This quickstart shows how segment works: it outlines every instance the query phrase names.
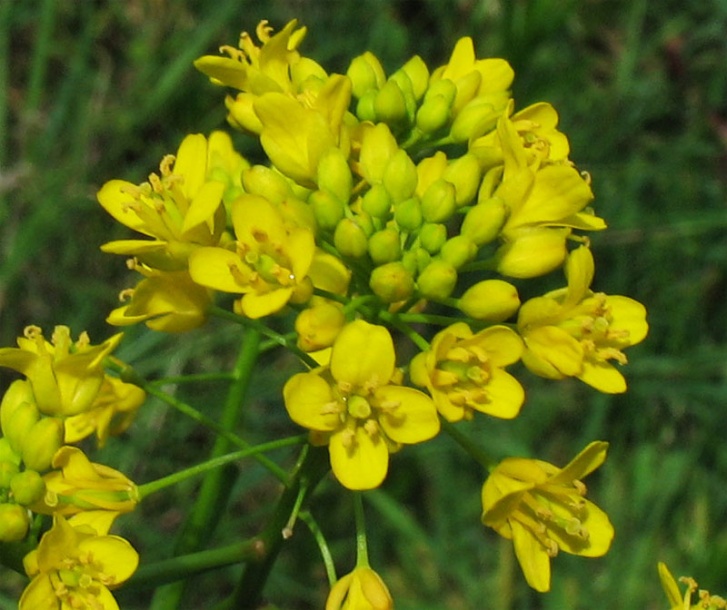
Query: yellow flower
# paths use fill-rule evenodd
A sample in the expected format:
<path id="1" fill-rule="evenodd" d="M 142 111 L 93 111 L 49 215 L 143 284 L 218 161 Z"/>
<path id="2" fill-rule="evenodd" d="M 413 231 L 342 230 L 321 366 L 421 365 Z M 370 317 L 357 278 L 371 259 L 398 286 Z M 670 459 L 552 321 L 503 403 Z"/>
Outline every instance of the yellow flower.
<path id="1" fill-rule="evenodd" d="M 311 430 L 314 438 L 328 444 L 333 473 L 342 484 L 350 489 L 370 489 L 379 486 L 387 475 L 389 452 L 398 449 L 400 445 L 423 442 L 435 436 L 440 429 L 436 409 L 431 399 L 417 390 L 396 385 L 395 353 L 393 341 L 387 329 L 358 320 L 345 326 L 334 342 L 329 367 L 295 375 L 284 386 L 285 407 L 295 422 Z"/>
<path id="2" fill-rule="evenodd" d="M 567 252 L 565 244 L 572 229 L 589 230 L 601 230 L 606 227 L 605 222 L 596 216 L 586 207 L 594 197 L 589 184 L 577 170 L 568 164 L 550 164 L 539 166 L 540 157 L 529 155 L 511 119 L 503 116 L 498 123 L 497 133 L 504 156 L 504 171 L 497 167 L 489 172 L 503 172 L 501 182 L 496 185 L 486 178 L 483 182 L 486 188 L 480 191 L 480 198 L 494 197 L 505 202 L 510 214 L 500 232 L 505 244 L 497 251 L 498 271 L 506 276 L 526 278 L 544 274 L 558 267 L 565 259 Z"/>
<path id="3" fill-rule="evenodd" d="M 34 512 L 45 514 L 54 514 L 66 516 L 85 511 L 110 511 L 116 514 L 133 511 L 139 499 L 136 485 L 122 473 L 105 465 L 90 462 L 84 453 L 76 447 L 64 446 L 57 451 L 53 459 L 53 466 L 56 470 L 44 475 L 46 490 L 44 499 L 31 507 Z"/>
<path id="4" fill-rule="evenodd" d="M 236 234 L 235 251 L 219 248 L 199 248 L 189 257 L 190 273 L 194 282 L 220 291 L 244 295 L 235 306 L 241 313 L 251 318 L 258 318 L 279 311 L 291 300 L 304 301 L 311 296 L 312 287 L 308 274 L 315 252 L 314 234 L 307 228 L 286 226 L 280 210 L 273 204 L 260 196 L 246 194 L 237 199 L 232 205 L 232 219 Z"/>
<path id="5" fill-rule="evenodd" d="M 68 521 L 59 515 L 54 518 L 54 526 L 44 534 L 37 549 L 28 554 L 24 560 L 26 572 L 32 579 L 20 598 L 19 610 L 66 610 L 72 608 L 85 608 L 97 610 L 118 610 L 118 605 L 109 590 L 118 587 L 132 575 L 138 566 L 138 554 L 125 539 L 97 531 L 92 527 L 75 518 Z"/>
<path id="6" fill-rule="evenodd" d="M 600 391 L 607 393 L 620 393 L 626 391 L 626 382 L 622 374 L 610 361 L 624 364 L 628 361 L 622 350 L 643 340 L 648 332 L 645 308 L 635 300 L 622 296 L 609 296 L 591 291 L 590 286 L 594 272 L 593 258 L 589 248 L 583 246 L 570 253 L 566 268 L 568 287 L 554 291 L 528 301 L 521 307 L 518 319 L 518 327 L 526 346 L 522 361 L 532 372 L 548 378 L 559 379 L 569 376 L 576 377 Z"/>
<path id="7" fill-rule="evenodd" d="M 550 560 L 561 550 L 572 554 L 589 557 L 603 556 L 608 550 L 614 534 L 613 528 L 606 514 L 594 504 L 584 498 L 587 489 L 580 479 L 599 467 L 605 459 L 608 443 L 598 441 L 590 444 L 562 469 L 541 460 L 518 458 L 506 458 L 491 472 L 482 489 L 483 523 L 513 542 L 516 555 L 529 585 L 541 593 L 550 589 Z"/>
<path id="8" fill-rule="evenodd" d="M 45 341 L 41 328 L 29 325 L 25 330 L 25 336 L 17 339 L 19 348 L 0 348 L 0 366 L 11 368 L 25 375 L 30 383 L 38 410 L 45 415 L 71 416 L 87 410 L 94 402 L 104 380 L 102 361 L 120 342 L 122 334 L 116 334 L 100 345 L 92 346 L 85 331 L 75 343 L 71 340 L 69 327 L 55 326 L 51 342 Z"/>
<path id="9" fill-rule="evenodd" d="M 521 340 L 515 332 L 504 326 L 494 326 L 474 334 L 466 323 L 457 323 L 436 334 L 429 350 L 416 356 L 411 365 L 411 374 L 413 382 L 428 389 L 440 414 L 450 422 L 471 419 L 475 411 L 506 419 L 516 417 L 524 401 L 524 392 L 517 380 L 502 368 L 519 360 L 523 348 Z"/>
<path id="10" fill-rule="evenodd" d="M 130 426 L 134 419 L 137 411 L 146 399 L 146 393 L 138 387 L 107 375 L 96 399 L 88 410 L 77 415 L 69 417 L 64 420 L 65 433 L 64 437 L 66 443 L 75 443 L 95 432 L 99 448 L 104 446 L 109 436 L 121 434 Z"/>
<path id="11" fill-rule="evenodd" d="M 110 324 L 118 326 L 125 326 L 143 322 L 151 329 L 166 332 L 184 332 L 198 327 L 206 323 L 208 310 L 212 302 L 212 291 L 194 282 L 187 271 L 165 272 L 149 268 L 132 261 L 129 265 L 146 276 L 134 288 L 123 291 L 119 297 L 127 303 L 109 313 L 106 321 Z"/>
<path id="12" fill-rule="evenodd" d="M 687 585 L 686 589 L 682 597 L 677 583 L 665 564 L 662 562 L 658 562 L 658 571 L 663 588 L 670 604 L 670 610 L 689 610 L 693 608 L 696 610 L 715 610 L 727 608 L 727 601 L 720 596 L 710 595 L 708 591 L 698 589 L 698 584 L 693 578 L 685 577 L 678 579 Z M 692 605 L 691 601 L 693 593 L 699 591 L 699 603 Z"/>
<path id="13" fill-rule="evenodd" d="M 386 585 L 378 574 L 369 567 L 358 567 L 350 573 L 340 578 L 333 586 L 326 602 L 325 610 L 392 610 L 395 606 Z"/>
<path id="14" fill-rule="evenodd" d="M 97 194 L 98 200 L 107 212 L 122 224 L 153 239 L 149 240 L 121 240 L 106 243 L 101 248 L 104 252 L 135 256 L 149 267 L 168 271 L 184 269 L 190 252 L 197 246 L 212 246 L 218 243 L 226 224 L 226 217 L 222 199 L 226 186 L 223 182 L 207 179 L 208 141 L 202 134 L 189 135 L 182 141 L 176 156 L 166 155 L 160 163 L 160 175 L 150 174 L 149 181 L 138 186 L 122 180 L 112 180 L 106 183 Z"/>

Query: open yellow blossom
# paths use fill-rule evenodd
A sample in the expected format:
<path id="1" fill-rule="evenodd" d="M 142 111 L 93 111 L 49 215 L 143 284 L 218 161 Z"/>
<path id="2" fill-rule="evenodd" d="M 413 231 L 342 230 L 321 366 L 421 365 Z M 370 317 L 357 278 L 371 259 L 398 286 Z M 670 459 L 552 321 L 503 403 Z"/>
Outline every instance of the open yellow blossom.
<path id="1" fill-rule="evenodd" d="M 139 561 L 138 554 L 128 542 L 121 537 L 109 535 L 104 531 L 99 532 L 82 520 L 68 520 L 57 514 L 52 528 L 42 536 L 38 548 L 24 557 L 24 566 L 31 581 L 22 594 L 19 604 L 20 610 L 64 610 L 79 608 L 99 610 L 118 610 L 119 606 L 110 591 L 122 584 L 135 572 Z"/>
<path id="2" fill-rule="evenodd" d="M 442 416 L 451 422 L 472 418 L 475 411 L 506 419 L 516 417 L 524 401 L 524 389 L 513 376 L 504 371 L 504 367 L 517 361 L 520 357 L 523 348 L 522 341 L 515 332 L 504 326 L 494 326 L 474 334 L 466 323 L 456 323 L 435 335 L 429 350 L 416 356 L 411 365 L 411 374 L 414 384 L 426 386 Z"/>
<path id="3" fill-rule="evenodd" d="M 0 348 L 0 365 L 13 369 L 25 375 L 30 383 L 38 410 L 45 415 L 56 416 L 70 416 L 83 412 L 93 404 L 104 380 L 103 360 L 120 342 L 122 334 L 116 334 L 101 344 L 93 346 L 84 331 L 75 342 L 71 340 L 69 327 L 59 325 L 55 327 L 51 342 L 46 341 L 39 326 L 30 326 L 25 329 L 24 337 L 17 338 L 19 348 Z"/>
<path id="4" fill-rule="evenodd" d="M 105 252 L 134 256 L 150 267 L 168 271 L 185 269 L 190 252 L 197 246 L 212 246 L 218 243 L 226 224 L 226 216 L 222 200 L 226 185 L 220 181 L 207 179 L 208 141 L 202 134 L 185 136 L 176 155 L 166 155 L 160 163 L 160 174 L 150 174 L 148 182 L 138 185 L 121 180 L 112 180 L 104 184 L 96 197 L 109 214 L 122 224 L 153 239 L 120 240 L 106 243 L 100 248 Z"/>
<path id="5" fill-rule="evenodd" d="M 249 318 L 258 318 L 279 311 L 290 301 L 304 301 L 311 296 L 312 285 L 308 275 L 315 252 L 314 234 L 307 228 L 287 226 L 279 209 L 273 204 L 261 196 L 245 194 L 232 203 L 232 217 L 236 238 L 234 252 L 220 247 L 198 248 L 189 259 L 191 277 L 197 284 L 221 291 L 245 295 L 236 303 L 236 309 Z"/>
<path id="6" fill-rule="evenodd" d="M 658 571 L 663 588 L 670 604 L 670 610 L 718 610 L 727 608 L 727 600 L 720 596 L 714 595 L 710 595 L 707 590 L 699 589 L 697 583 L 693 578 L 685 577 L 678 579 L 687 585 L 683 597 L 680 591 L 676 581 L 665 564 L 662 562 L 658 562 Z M 699 599 L 698 603 L 692 605 L 692 595 L 698 591 Z"/>
<path id="7" fill-rule="evenodd" d="M 85 511 L 111 511 L 117 514 L 134 510 L 139 499 L 136 485 L 122 473 L 105 465 L 90 462 L 84 453 L 76 447 L 64 446 L 57 451 L 53 459 L 54 470 L 44 475 L 46 491 L 44 499 L 31 507 L 34 512 L 45 514 L 57 514 L 66 516 Z"/>
<path id="8" fill-rule="evenodd" d="M 369 567 L 360 566 L 339 579 L 333 586 L 326 602 L 325 610 L 392 610 L 395 606 L 386 585 L 378 574 Z"/>
<path id="9" fill-rule="evenodd" d="M 603 556 L 608 550 L 615 532 L 606 514 L 594 504 L 585 499 L 586 488 L 580 479 L 599 467 L 605 459 L 608 443 L 598 441 L 590 444 L 562 469 L 544 461 L 521 458 L 507 458 L 492 470 L 482 489 L 482 522 L 513 542 L 516 555 L 529 585 L 537 591 L 544 592 L 550 589 L 550 560 L 561 550 L 571 554 L 589 557 Z"/>
<path id="10" fill-rule="evenodd" d="M 334 342 L 329 366 L 311 372 L 294 375 L 284 386 L 285 407 L 294 421 L 312 431 L 314 438 L 328 444 L 333 474 L 348 489 L 370 489 L 379 486 L 386 477 L 390 452 L 402 445 L 427 441 L 439 432 L 439 424 L 436 409 L 431 399 L 420 391 L 396 384 L 395 353 L 392 337 L 386 328 L 359 320 L 344 326 Z"/>
<path id="11" fill-rule="evenodd" d="M 612 363 L 626 364 L 627 360 L 622 350 L 643 340 L 648 332 L 645 308 L 635 300 L 622 296 L 609 296 L 589 290 L 594 272 L 594 262 L 589 248 L 583 246 L 570 253 L 566 268 L 568 287 L 556 290 L 525 302 L 519 312 L 518 327 L 526 346 L 522 361 L 532 372 L 548 378 L 559 379 L 570 376 L 576 377 L 600 391 L 607 393 L 620 393 L 626 391 L 626 382 L 622 374 Z"/>

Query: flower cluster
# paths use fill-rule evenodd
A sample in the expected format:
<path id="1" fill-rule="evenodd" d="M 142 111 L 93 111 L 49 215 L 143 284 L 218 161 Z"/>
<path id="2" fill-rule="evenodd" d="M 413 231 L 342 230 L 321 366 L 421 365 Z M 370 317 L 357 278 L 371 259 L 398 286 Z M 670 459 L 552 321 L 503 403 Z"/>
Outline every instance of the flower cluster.
<path id="1" fill-rule="evenodd" d="M 266 334 L 297 356 L 305 370 L 291 375 L 282 389 L 282 402 L 293 422 L 309 431 L 309 444 L 327 447 L 333 476 L 348 490 L 368 490 L 382 485 L 398 451 L 448 432 L 469 450 L 454 425 L 477 417 L 516 418 L 527 400 L 520 375 L 528 371 L 553 381 L 573 377 L 604 393 L 625 392 L 625 349 L 644 340 L 648 329 L 644 307 L 630 298 L 593 292 L 594 261 L 585 232 L 605 230 L 605 221 L 594 213 L 589 175 L 576 169 L 554 107 L 542 102 L 518 110 L 509 90 L 515 73 L 504 59 L 477 59 L 471 38 L 459 39 L 447 63 L 432 70 L 417 55 L 389 75 L 370 51 L 352 60 L 345 74 L 330 73 L 298 50 L 307 32 L 293 20 L 276 33 L 263 21 L 253 37 L 243 32 L 237 47 L 223 45 L 220 55 L 200 57 L 194 65 L 216 85 L 225 87 L 229 126 L 257 139 L 270 162 L 253 166 L 236 151 L 227 133 L 191 134 L 140 184 L 113 178 L 96 195 L 103 209 L 138 236 L 101 245 L 103 252 L 125 256 L 129 268 L 141 276 L 106 320 L 117 327 L 143 323 L 152 330 L 179 333 L 203 326 L 212 314 Z M 145 392 L 107 373 L 104 367 L 121 334 L 93 347 L 85 335 L 73 343 L 68 328 L 59 326 L 48 343 L 38 328 L 29 327 L 17 348 L 0 348 L 0 363 L 26 376 L 12 384 L 3 398 L 0 449 L 0 541 L 25 538 L 31 512 L 53 516 L 53 524 L 24 562 L 31 581 L 20 608 L 116 607 L 109 590 L 131 576 L 139 557 L 125 540 L 108 534 L 113 518 L 136 507 L 136 486 L 119 471 L 90 461 L 74 443 L 94 433 L 100 443 L 129 426 Z M 482 522 L 512 542 L 529 586 L 541 592 L 550 588 L 550 559 L 560 551 L 591 557 L 606 554 L 614 533 L 607 515 L 587 499 L 582 478 L 604 462 L 607 443 L 593 442 L 562 469 L 540 460 L 515 457 L 488 461 L 482 489 Z M 392 597 L 360 546 L 356 568 L 333 584 L 326 609 L 392 609 Z M 530 281 L 563 268 L 567 286 L 541 294 Z"/>

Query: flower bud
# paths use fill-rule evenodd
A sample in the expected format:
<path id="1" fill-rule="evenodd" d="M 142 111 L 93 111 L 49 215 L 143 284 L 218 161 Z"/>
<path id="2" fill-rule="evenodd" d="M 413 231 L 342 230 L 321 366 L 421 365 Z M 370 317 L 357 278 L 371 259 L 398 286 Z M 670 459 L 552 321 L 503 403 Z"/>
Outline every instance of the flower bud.
<path id="1" fill-rule="evenodd" d="M 298 334 L 297 346 L 306 352 L 319 350 L 331 346 L 345 322 L 345 317 L 340 306 L 325 301 L 321 301 L 299 313 L 295 322 L 295 329 Z"/>
<path id="2" fill-rule="evenodd" d="M 340 578 L 333 586 L 326 602 L 325 610 L 393 610 L 394 604 L 386 585 L 378 574 L 369 567 L 357 567 L 354 571 Z"/>
<path id="3" fill-rule="evenodd" d="M 440 178 L 431 184 L 422 197 L 421 202 L 422 213 L 425 221 L 431 223 L 441 223 L 446 221 L 454 214 L 455 208 L 455 200 L 456 192 L 455 187 L 452 183 Z"/>
<path id="4" fill-rule="evenodd" d="M 429 71 L 424 61 L 417 54 L 404 64 L 400 70 L 408 76 L 411 84 L 413 94 L 416 100 L 421 99 L 427 89 L 429 78 Z"/>
<path id="5" fill-rule="evenodd" d="M 497 271 L 503 275 L 518 278 L 529 278 L 543 275 L 555 269 L 564 262 L 567 253 L 565 243 L 568 229 L 542 229 L 518 237 L 513 241 L 509 242 L 500 247 L 496 253 L 497 261 Z"/>
<path id="6" fill-rule="evenodd" d="M 382 184 L 373 184 L 369 190 L 362 198 L 361 203 L 362 209 L 372 217 L 386 220 L 390 216 L 392 201 L 387 191 Z"/>
<path id="7" fill-rule="evenodd" d="M 449 106 L 454 102 L 457 92 L 457 87 L 454 82 L 449 79 L 441 79 L 432 83 L 427 90 L 424 98 L 425 103 L 432 98 L 440 96 L 445 99 Z"/>
<path id="8" fill-rule="evenodd" d="M 398 260 L 401 256 L 400 233 L 392 228 L 387 228 L 373 234 L 369 239 L 368 246 L 369 253 L 373 262 L 378 265 Z"/>
<path id="9" fill-rule="evenodd" d="M 458 278 L 456 270 L 452 264 L 442 259 L 435 259 L 425 268 L 419 276 L 417 282 L 417 287 L 420 294 L 427 299 L 435 300 L 442 300 L 448 298 L 454 289 Z"/>
<path id="10" fill-rule="evenodd" d="M 0 403 L 0 426 L 7 437 L 7 429 L 8 423 L 17 408 L 24 403 L 36 404 L 29 381 L 19 379 L 12 382 L 6 391 Z"/>
<path id="11" fill-rule="evenodd" d="M 444 224 L 426 223 L 421 227 L 419 234 L 420 245 L 428 252 L 433 255 L 438 253 L 446 241 L 447 239 L 447 232 Z"/>
<path id="12" fill-rule="evenodd" d="M 446 125 L 450 119 L 450 112 L 451 102 L 443 95 L 428 97 L 419 108 L 416 114 L 416 125 L 419 130 L 426 134 L 432 134 Z"/>
<path id="13" fill-rule="evenodd" d="M 394 80 L 389 79 L 377 93 L 374 100 L 374 109 L 377 121 L 393 125 L 398 125 L 404 123 L 407 118 L 407 106 L 405 98 L 401 88 Z"/>
<path id="14" fill-rule="evenodd" d="M 366 121 L 377 122 L 377 117 L 375 103 L 379 91 L 375 89 L 370 89 L 359 99 L 356 108 L 356 115 L 361 122 Z"/>
<path id="15" fill-rule="evenodd" d="M 16 542 L 22 540 L 26 536 L 29 526 L 28 510 L 16 504 L 2 503 L 0 506 L 0 542 Z"/>
<path id="16" fill-rule="evenodd" d="M 253 105 L 257 96 L 253 94 L 245 92 L 241 92 L 235 97 L 227 96 L 225 103 L 228 113 L 227 119 L 233 126 L 242 131 L 257 135 L 261 133 L 263 126 L 258 116 L 253 109 Z"/>
<path id="17" fill-rule="evenodd" d="M 392 262 L 375 268 L 371 274 L 370 278 L 369 285 L 373 292 L 386 303 L 393 303 L 405 300 L 413 294 L 414 288 L 414 282 L 413 277 L 402 262 Z"/>
<path id="18" fill-rule="evenodd" d="M 346 73 L 352 83 L 352 89 L 353 95 L 357 98 L 363 97 L 369 90 L 373 89 L 378 90 L 384 83 L 386 79 L 385 72 L 379 60 L 373 53 L 367 51 L 352 60 Z"/>
<path id="19" fill-rule="evenodd" d="M 0 489 L 6 488 L 10 486 L 10 482 L 15 475 L 19 472 L 19 465 L 13 461 L 0 459 Z"/>
<path id="20" fill-rule="evenodd" d="M 3 437 L 0 437 L 0 461 L 6 461 L 14 464 L 19 465 L 21 461 L 21 458 L 19 454 L 13 450 L 7 438 Z"/>
<path id="21" fill-rule="evenodd" d="M 338 148 L 332 148 L 322 156 L 317 169 L 317 182 L 319 189 L 328 191 L 342 202 L 348 202 L 351 196 L 352 186 L 352 174 L 346 158 L 342 151 Z"/>
<path id="22" fill-rule="evenodd" d="M 508 213 L 508 209 L 504 201 L 498 198 L 489 198 L 469 209 L 464 219 L 461 229 L 461 234 L 466 236 L 479 247 L 496 239 L 501 229 L 504 224 Z"/>
<path id="23" fill-rule="evenodd" d="M 10 444 L 11 448 L 18 454 L 22 454 L 22 448 L 24 441 L 28 436 L 32 428 L 40 420 L 40 414 L 35 404 L 28 402 L 23 402 L 16 405 L 12 412 L 12 414 L 5 423 L 3 427 L 4 434 Z"/>
<path id="24" fill-rule="evenodd" d="M 416 231 L 421 225 L 423 220 L 421 206 L 419 199 L 414 197 L 401 202 L 396 205 L 394 217 L 397 224 L 405 231 Z"/>
<path id="25" fill-rule="evenodd" d="M 40 500 L 43 496 L 45 492 L 45 484 L 39 473 L 34 470 L 26 470 L 16 474 L 10 482 L 10 487 L 15 502 L 23 506 L 27 506 Z"/>
<path id="26" fill-rule="evenodd" d="M 54 454 L 63 445 L 64 437 L 64 427 L 62 419 L 51 417 L 45 417 L 35 423 L 23 440 L 21 456 L 26 466 L 29 470 L 44 471 L 50 468 Z"/>
<path id="27" fill-rule="evenodd" d="M 469 238 L 463 235 L 458 235 L 445 242 L 440 251 L 440 256 L 458 269 L 475 257 L 477 253 L 477 247 Z"/>
<path id="28" fill-rule="evenodd" d="M 245 170 L 241 174 L 242 183 L 246 193 L 261 196 L 274 203 L 280 203 L 286 198 L 293 195 L 290 183 L 283 175 L 269 167 L 259 165 L 255 165 Z"/>
<path id="29" fill-rule="evenodd" d="M 317 225 L 322 229 L 327 230 L 334 229 L 344 216 L 344 204 L 335 196 L 326 190 L 319 190 L 312 193 L 307 201 L 313 212 Z"/>
<path id="30" fill-rule="evenodd" d="M 337 224 L 334 234 L 334 244 L 336 248 L 342 255 L 357 258 L 364 256 L 367 252 L 367 237 L 361 225 L 353 219 L 345 218 Z"/>
<path id="31" fill-rule="evenodd" d="M 498 279 L 490 279 L 479 282 L 471 287 L 463 294 L 458 303 L 458 308 L 469 317 L 491 323 L 499 323 L 511 317 L 520 307 L 520 302 L 517 290 L 512 284 Z"/>
<path id="32" fill-rule="evenodd" d="M 409 198 L 413 195 L 416 188 L 418 177 L 416 167 L 407 153 L 403 149 L 399 149 L 391 158 L 385 169 L 383 177 L 383 184 L 387 191 L 391 196 L 394 203 L 402 201 Z"/>
<path id="33" fill-rule="evenodd" d="M 468 153 L 460 157 L 451 161 L 443 173 L 442 178 L 454 184 L 456 192 L 456 204 L 458 208 L 468 204 L 473 201 L 478 191 L 482 176 L 478 160 L 473 154 Z"/>
<path id="34" fill-rule="evenodd" d="M 502 113 L 502 108 L 494 106 L 491 99 L 477 97 L 469 102 L 458 114 L 452 124 L 450 131 L 451 138 L 456 142 L 464 142 L 482 135 L 492 130 L 495 126 L 499 117 Z"/>

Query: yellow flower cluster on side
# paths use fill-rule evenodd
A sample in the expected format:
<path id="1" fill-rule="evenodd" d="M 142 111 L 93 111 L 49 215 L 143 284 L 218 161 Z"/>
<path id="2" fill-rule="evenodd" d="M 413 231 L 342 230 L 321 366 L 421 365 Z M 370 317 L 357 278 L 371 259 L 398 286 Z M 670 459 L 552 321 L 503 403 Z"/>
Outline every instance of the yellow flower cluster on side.
<path id="1" fill-rule="evenodd" d="M 658 567 L 658 571 L 663 588 L 670 605 L 669 610 L 718 610 L 727 608 L 727 600 L 721 596 L 711 595 L 707 590 L 699 589 L 697 582 L 693 578 L 683 577 L 678 579 L 687 586 L 683 594 L 679 590 L 679 586 L 664 562 L 659 562 Z M 698 593 L 699 600 L 692 605 L 692 597 L 694 593 Z"/>

